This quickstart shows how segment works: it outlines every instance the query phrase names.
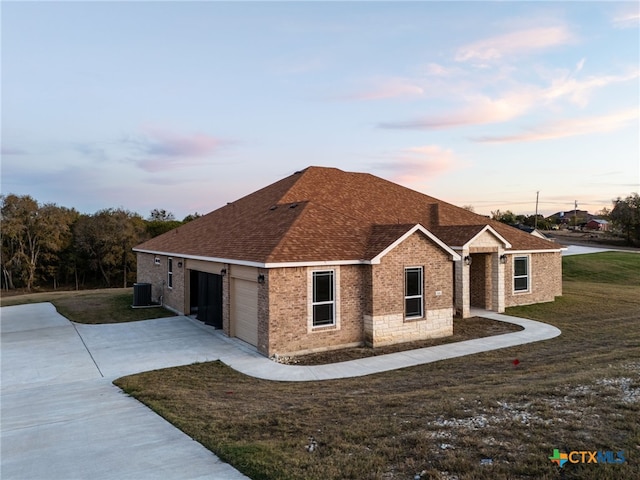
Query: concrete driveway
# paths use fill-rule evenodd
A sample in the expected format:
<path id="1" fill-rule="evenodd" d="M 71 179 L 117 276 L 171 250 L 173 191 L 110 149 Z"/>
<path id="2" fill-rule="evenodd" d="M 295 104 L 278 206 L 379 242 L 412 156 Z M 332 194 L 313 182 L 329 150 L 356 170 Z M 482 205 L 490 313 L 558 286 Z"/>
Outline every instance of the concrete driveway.
<path id="1" fill-rule="evenodd" d="M 218 359 L 242 373 L 259 378 L 281 381 L 308 381 L 354 377 L 430 363 L 451 358 L 554 338 L 562 332 L 552 325 L 479 310 L 475 315 L 521 325 L 525 330 L 512 333 L 326 365 L 310 366 L 295 366 L 276 363 L 257 353 L 255 349 L 184 316 L 110 325 L 74 324 L 58 314 L 52 304 L 42 304 L 1 308 L 1 451 L 0 478 L 5 479 L 54 480 L 149 479 L 240 479 L 245 477 L 133 398 L 127 397 L 111 382 L 121 376 L 162 368 Z"/>
<path id="2" fill-rule="evenodd" d="M 198 323 L 183 316 L 128 324 L 94 326 L 73 324 L 57 313 L 51 303 L 1 308 L 1 454 L 0 477 L 6 479 L 48 480 L 153 479 L 243 479 L 247 478 L 140 403 L 124 394 L 110 382 L 123 375 L 170 366 L 217 359 L 225 343 L 216 335 L 206 334 Z"/>

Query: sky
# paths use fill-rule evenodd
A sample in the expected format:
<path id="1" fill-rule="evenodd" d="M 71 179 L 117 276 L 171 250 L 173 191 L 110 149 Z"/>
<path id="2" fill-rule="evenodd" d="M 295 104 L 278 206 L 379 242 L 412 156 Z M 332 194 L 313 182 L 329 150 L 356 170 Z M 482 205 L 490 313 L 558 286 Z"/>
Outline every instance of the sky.
<path id="1" fill-rule="evenodd" d="M 153 208 L 169 210 L 179 219 L 194 212 L 207 213 L 308 166 L 317 165 L 370 173 L 459 206 L 472 206 L 478 214 L 509 210 L 529 216 L 537 210 L 544 215 L 575 208 L 596 212 L 640 189 L 640 2 L 485 2 L 337 2 L 1 2 L 2 125 L 1 194 L 30 195 L 41 203 L 54 203 L 90 214 L 105 208 L 124 208 L 147 217 Z"/>

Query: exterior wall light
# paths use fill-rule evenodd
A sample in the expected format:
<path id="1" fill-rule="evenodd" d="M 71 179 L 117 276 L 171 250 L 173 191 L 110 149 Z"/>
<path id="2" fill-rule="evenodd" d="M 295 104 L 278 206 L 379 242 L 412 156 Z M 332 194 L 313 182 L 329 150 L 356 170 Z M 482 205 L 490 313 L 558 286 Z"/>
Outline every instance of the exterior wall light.
<path id="1" fill-rule="evenodd" d="M 257 280 L 259 284 L 264 284 L 265 282 L 265 276 L 263 274 L 259 274 L 261 275 L 258 275 Z"/>
<path id="2" fill-rule="evenodd" d="M 226 269 L 221 269 L 220 274 L 220 275 L 225 276 L 227 272 L 227 270 Z"/>
<path id="3" fill-rule="evenodd" d="M 467 266 L 471 265 L 472 261 L 471 257 L 468 255 L 466 256 L 465 256 L 463 260 L 464 260 L 464 264 Z"/>
<path id="4" fill-rule="evenodd" d="M 502 254 L 499 258 L 500 264 L 506 264 L 507 260 L 507 258 L 506 254 Z"/>
<path id="5" fill-rule="evenodd" d="M 183 264 L 183 263 L 182 261 L 178 261 L 178 265 L 177 263 L 178 268 L 182 268 Z"/>

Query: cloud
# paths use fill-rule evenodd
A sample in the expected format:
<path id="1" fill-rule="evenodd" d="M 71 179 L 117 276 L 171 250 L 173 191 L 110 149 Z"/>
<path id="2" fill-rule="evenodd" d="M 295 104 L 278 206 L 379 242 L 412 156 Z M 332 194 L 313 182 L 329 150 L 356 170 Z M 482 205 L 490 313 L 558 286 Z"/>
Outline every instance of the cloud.
<path id="1" fill-rule="evenodd" d="M 492 37 L 463 46 L 458 49 L 454 59 L 459 62 L 478 61 L 484 62 L 502 59 L 504 57 L 527 53 L 569 43 L 574 39 L 571 33 L 564 26 L 532 28 L 508 33 Z"/>
<path id="2" fill-rule="evenodd" d="M 530 85 L 520 85 L 498 97 L 494 98 L 484 95 L 468 96 L 466 106 L 448 112 L 421 117 L 404 121 L 386 122 L 379 123 L 377 127 L 387 129 L 432 130 L 451 128 L 472 125 L 480 125 L 507 122 L 522 116 L 537 108 L 549 106 L 559 101 L 566 100 L 579 106 L 584 107 L 588 104 L 590 96 L 595 89 L 640 78 L 640 69 L 620 75 L 591 76 L 582 80 L 566 75 L 552 80 L 547 87 L 541 87 Z M 576 73 L 584 67 L 585 60 L 581 59 L 576 66 Z"/>
<path id="3" fill-rule="evenodd" d="M 637 6 L 637 3 L 634 3 L 633 7 L 624 11 L 619 11 L 612 19 L 612 23 L 614 27 L 620 29 L 633 28 L 637 28 L 640 24 L 640 11 Z"/>
<path id="4" fill-rule="evenodd" d="M 83 143 L 76 143 L 71 147 L 76 151 L 83 155 L 85 157 L 91 158 L 101 162 L 104 162 L 108 160 L 108 156 L 107 152 L 105 148 L 95 143 L 89 142 Z"/>
<path id="5" fill-rule="evenodd" d="M 425 68 L 425 74 L 432 76 L 447 76 L 451 74 L 452 70 L 442 65 L 435 63 L 428 63 Z"/>
<path id="6" fill-rule="evenodd" d="M 134 149 L 133 162 L 142 169 L 148 172 L 156 172 L 196 166 L 208 163 L 212 154 L 216 153 L 221 146 L 228 143 L 215 137 L 199 133 L 186 135 L 152 127 L 143 128 L 143 133 L 136 136 L 130 136 L 122 140 L 124 144 Z"/>
<path id="7" fill-rule="evenodd" d="M 636 70 L 625 75 L 615 75 L 593 76 L 589 77 L 584 80 L 578 80 L 571 77 L 554 80 L 550 86 L 542 91 L 540 96 L 542 101 L 549 102 L 565 97 L 575 104 L 585 107 L 588 102 L 588 97 L 592 90 L 613 84 L 620 83 L 636 79 L 640 76 L 640 70 Z M 582 68 L 583 60 L 578 66 Z"/>
<path id="8" fill-rule="evenodd" d="M 395 78 L 382 81 L 378 81 L 370 88 L 359 92 L 353 93 L 340 97 L 341 100 L 358 101 L 385 100 L 383 99 L 421 97 L 424 93 L 424 89 L 412 82 L 402 79 Z"/>
<path id="9" fill-rule="evenodd" d="M 24 155 L 28 153 L 23 149 L 7 147 L 3 145 L 1 148 L 1 155 Z"/>
<path id="10" fill-rule="evenodd" d="M 219 147 L 221 142 L 216 138 L 202 134 L 182 135 L 162 130 L 154 129 L 147 129 L 146 137 L 147 147 L 147 154 L 174 157 L 198 157 L 210 154 Z"/>
<path id="11" fill-rule="evenodd" d="M 533 128 L 526 132 L 512 135 L 494 136 L 489 136 L 474 138 L 472 140 L 482 143 L 509 143 L 524 142 L 548 140 L 566 137 L 608 132 L 620 129 L 628 126 L 638 119 L 638 109 L 633 108 L 602 116 L 571 119 L 554 122 L 540 127 Z"/>
<path id="12" fill-rule="evenodd" d="M 470 100 L 467 107 L 452 112 L 429 116 L 406 121 L 392 122 L 384 122 L 377 125 L 381 128 L 392 129 L 419 129 L 424 130 L 449 128 L 470 125 L 497 123 L 511 120 L 523 114 L 533 106 L 534 96 L 524 91 L 512 93 L 500 98 L 492 99 L 486 96 L 478 96 Z"/>
<path id="13" fill-rule="evenodd" d="M 453 151 L 436 145 L 427 145 L 404 149 L 396 155 L 394 160 L 376 163 L 373 168 L 384 170 L 389 172 L 389 178 L 396 183 L 409 184 L 423 181 L 457 168 L 459 163 Z"/>

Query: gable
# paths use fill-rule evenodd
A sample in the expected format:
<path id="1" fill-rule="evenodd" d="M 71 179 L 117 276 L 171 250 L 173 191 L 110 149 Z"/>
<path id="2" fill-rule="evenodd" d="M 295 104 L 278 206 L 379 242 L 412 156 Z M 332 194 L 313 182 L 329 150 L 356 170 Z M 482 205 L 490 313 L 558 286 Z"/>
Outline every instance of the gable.
<path id="1" fill-rule="evenodd" d="M 382 258 L 390 252 L 392 251 L 404 242 L 409 238 L 415 235 L 421 235 L 429 239 L 434 244 L 442 250 L 449 256 L 451 260 L 460 260 L 460 255 L 455 252 L 448 246 L 433 234 L 426 229 L 421 225 L 419 224 L 412 227 L 407 231 L 395 240 L 369 261 L 372 264 L 379 264 Z"/>

